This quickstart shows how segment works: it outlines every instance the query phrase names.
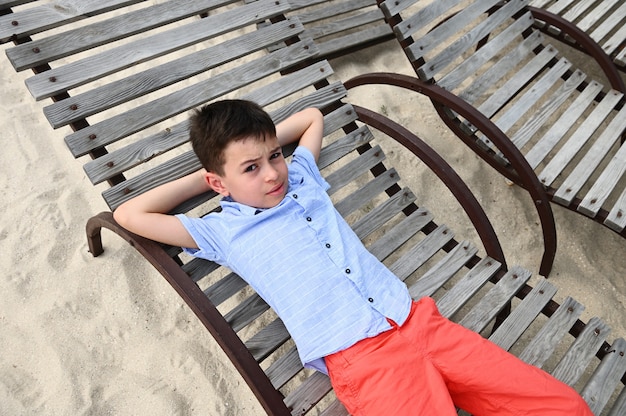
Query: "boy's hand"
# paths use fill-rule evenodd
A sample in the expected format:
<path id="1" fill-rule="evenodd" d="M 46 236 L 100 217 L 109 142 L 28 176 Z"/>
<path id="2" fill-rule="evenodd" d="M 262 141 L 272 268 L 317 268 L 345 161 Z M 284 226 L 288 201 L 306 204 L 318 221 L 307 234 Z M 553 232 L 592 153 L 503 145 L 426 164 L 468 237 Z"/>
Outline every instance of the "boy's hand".
<path id="1" fill-rule="evenodd" d="M 282 146 L 299 140 L 299 145 L 306 147 L 313 155 L 316 161 L 318 159 L 322 143 L 324 123 L 322 114 L 317 108 L 309 108 L 294 114 L 276 125 L 276 133 L 279 142 Z"/>

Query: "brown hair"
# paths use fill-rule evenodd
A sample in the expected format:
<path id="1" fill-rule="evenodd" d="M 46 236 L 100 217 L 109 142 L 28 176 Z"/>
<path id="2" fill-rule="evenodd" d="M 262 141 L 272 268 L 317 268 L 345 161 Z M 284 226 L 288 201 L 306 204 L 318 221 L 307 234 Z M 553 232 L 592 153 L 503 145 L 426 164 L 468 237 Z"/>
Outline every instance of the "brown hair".
<path id="1" fill-rule="evenodd" d="M 194 112 L 190 119 L 190 138 L 193 149 L 205 169 L 223 176 L 224 152 L 227 146 L 232 142 L 252 137 L 261 140 L 276 135 L 275 126 L 270 116 L 256 103 L 244 100 L 223 100 L 209 104 Z"/>

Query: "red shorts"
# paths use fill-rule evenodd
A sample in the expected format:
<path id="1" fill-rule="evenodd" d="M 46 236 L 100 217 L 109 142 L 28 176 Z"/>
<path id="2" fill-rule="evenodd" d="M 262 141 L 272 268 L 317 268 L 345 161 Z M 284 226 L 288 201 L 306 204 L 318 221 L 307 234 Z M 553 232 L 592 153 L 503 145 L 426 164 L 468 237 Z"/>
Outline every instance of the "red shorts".
<path id="1" fill-rule="evenodd" d="M 348 349 L 326 357 L 326 362 L 336 395 L 352 415 L 456 415 L 455 405 L 475 415 L 520 415 L 563 416 L 592 415 L 587 405 L 575 390 L 536 367 L 527 364 L 476 333 L 456 324 L 441 316 L 432 298 L 424 298 L 413 304 L 410 314 L 403 326 L 394 328 L 375 337 L 363 340 Z"/>

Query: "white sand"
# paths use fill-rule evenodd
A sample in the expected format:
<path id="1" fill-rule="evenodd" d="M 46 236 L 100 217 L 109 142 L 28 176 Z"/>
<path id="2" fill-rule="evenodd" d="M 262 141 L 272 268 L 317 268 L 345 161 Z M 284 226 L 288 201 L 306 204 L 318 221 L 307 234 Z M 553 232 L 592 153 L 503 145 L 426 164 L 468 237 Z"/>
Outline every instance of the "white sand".
<path id="1" fill-rule="evenodd" d="M 105 254 L 95 260 L 88 252 L 83 228 L 89 217 L 107 208 L 99 194 L 104 188 L 93 187 L 82 171 L 81 162 L 73 160 L 62 139 L 68 130 L 53 131 L 42 116 L 42 105 L 34 102 L 22 82 L 30 73 L 16 75 L 4 56 L 0 60 L 0 80 L 2 90 L 0 176 L 2 203 L 0 227 L 1 276 L 0 281 L 0 415 L 152 414 L 245 415 L 264 414 L 247 387 L 208 334 L 163 278 L 118 237 L 105 233 Z M 536 273 L 542 250 L 537 217 L 526 193 L 509 185 L 449 134 L 425 99 L 388 88 L 363 88 L 351 93 L 350 100 L 386 112 L 395 119 L 407 124 L 447 157 L 469 183 L 488 212 L 503 243 L 509 264 L 521 264 Z M 569 294 L 588 306 L 583 319 L 598 315 L 610 323 L 616 336 L 625 336 L 626 296 L 626 242 L 609 230 L 577 214 L 555 207 L 560 245 L 550 281 L 559 288 L 559 300 Z M 356 73 L 368 70 L 392 70 L 411 73 L 401 54 L 392 43 L 334 63 L 344 80 Z M 415 161 L 405 152 L 392 152 L 393 161 L 423 202 L 445 220 L 458 208 L 440 203 L 440 190 L 414 171 Z"/>

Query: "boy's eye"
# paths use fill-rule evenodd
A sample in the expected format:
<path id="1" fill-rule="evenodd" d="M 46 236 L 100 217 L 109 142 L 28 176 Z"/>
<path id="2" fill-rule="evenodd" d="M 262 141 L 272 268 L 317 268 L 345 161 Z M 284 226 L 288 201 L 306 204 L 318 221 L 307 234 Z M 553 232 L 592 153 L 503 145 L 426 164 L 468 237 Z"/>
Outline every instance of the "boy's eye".
<path id="1" fill-rule="evenodd" d="M 270 159 L 274 159 L 282 157 L 282 153 L 281 152 L 277 152 L 273 154 L 270 157 Z"/>
<path id="2" fill-rule="evenodd" d="M 253 165 L 255 164 L 248 166 L 245 170 L 245 172 L 252 172 L 257 169 L 257 165 Z"/>

